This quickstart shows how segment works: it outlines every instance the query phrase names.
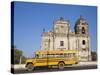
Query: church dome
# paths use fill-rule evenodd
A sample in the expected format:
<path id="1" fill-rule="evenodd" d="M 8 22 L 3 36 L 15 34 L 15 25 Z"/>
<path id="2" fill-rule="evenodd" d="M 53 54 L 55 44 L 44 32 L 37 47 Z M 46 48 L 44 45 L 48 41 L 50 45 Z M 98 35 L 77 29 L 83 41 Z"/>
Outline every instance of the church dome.
<path id="1" fill-rule="evenodd" d="M 69 21 L 68 20 L 64 20 L 63 16 L 62 18 L 61 16 L 60 18 L 54 21 L 54 24 L 69 24 Z"/>

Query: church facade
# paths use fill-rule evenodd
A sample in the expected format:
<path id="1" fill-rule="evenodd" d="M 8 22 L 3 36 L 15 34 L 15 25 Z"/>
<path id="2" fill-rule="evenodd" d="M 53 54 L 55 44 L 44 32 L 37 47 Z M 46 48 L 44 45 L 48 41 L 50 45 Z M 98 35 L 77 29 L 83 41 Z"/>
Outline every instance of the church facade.
<path id="1" fill-rule="evenodd" d="M 53 29 L 52 27 L 51 31 L 45 32 L 45 29 L 43 32 L 41 36 L 42 40 L 41 41 L 41 50 L 78 50 L 79 61 L 90 61 L 91 59 L 91 51 L 90 42 L 90 38 L 88 28 L 88 24 L 85 19 L 81 16 L 76 20 L 75 24 L 73 33 L 70 28 L 70 24 L 69 20 L 64 20 L 63 16 L 62 18 L 61 16 L 59 20 L 58 18 L 57 20 L 53 22 Z"/>

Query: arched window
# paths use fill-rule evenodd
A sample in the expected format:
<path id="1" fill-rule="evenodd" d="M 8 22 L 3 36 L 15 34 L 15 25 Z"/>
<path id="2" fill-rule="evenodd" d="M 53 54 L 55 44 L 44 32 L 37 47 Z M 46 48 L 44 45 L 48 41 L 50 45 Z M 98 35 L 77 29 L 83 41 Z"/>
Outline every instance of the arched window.
<path id="1" fill-rule="evenodd" d="M 64 46 L 64 41 L 60 41 L 60 46 Z"/>
<path id="2" fill-rule="evenodd" d="M 85 34 L 85 29 L 86 28 L 82 27 L 82 34 Z"/>
<path id="3" fill-rule="evenodd" d="M 82 43 L 84 46 L 86 44 L 85 40 L 83 40 Z"/>

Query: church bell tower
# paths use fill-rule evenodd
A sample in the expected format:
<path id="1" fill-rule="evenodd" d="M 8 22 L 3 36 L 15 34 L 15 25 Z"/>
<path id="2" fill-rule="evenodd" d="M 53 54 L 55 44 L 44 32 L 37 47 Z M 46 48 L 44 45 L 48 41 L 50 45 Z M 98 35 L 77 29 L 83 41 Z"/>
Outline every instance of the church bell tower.
<path id="1" fill-rule="evenodd" d="M 83 34 L 84 36 L 84 34 L 87 35 L 88 35 L 88 24 L 85 19 L 81 16 L 80 17 L 77 21 L 76 20 L 75 26 L 74 30 L 75 28 L 75 34 Z"/>
<path id="2" fill-rule="evenodd" d="M 90 39 L 88 29 L 88 24 L 85 19 L 81 16 L 80 17 L 80 18 L 76 20 L 74 30 L 75 30 L 76 38 L 77 43 L 76 41 L 77 49 L 79 52 L 79 56 L 81 61 L 84 61 L 91 60 L 91 56 L 90 47 Z"/>

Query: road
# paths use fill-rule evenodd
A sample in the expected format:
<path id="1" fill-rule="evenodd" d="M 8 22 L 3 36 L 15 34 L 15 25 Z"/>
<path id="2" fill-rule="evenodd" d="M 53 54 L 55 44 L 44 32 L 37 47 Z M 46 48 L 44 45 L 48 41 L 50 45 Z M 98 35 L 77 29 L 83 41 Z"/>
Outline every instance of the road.
<path id="1" fill-rule="evenodd" d="M 78 70 L 91 69 L 96 69 L 97 67 L 97 65 L 82 65 L 84 66 L 80 65 L 82 66 L 67 66 L 62 70 L 57 69 L 59 68 L 43 68 L 45 67 L 41 68 L 37 68 L 33 71 L 28 71 L 24 68 L 25 69 L 15 69 L 14 72 L 15 74 L 26 73 L 33 73 L 44 72 L 48 72 L 61 71 L 65 71 L 74 70 Z"/>

